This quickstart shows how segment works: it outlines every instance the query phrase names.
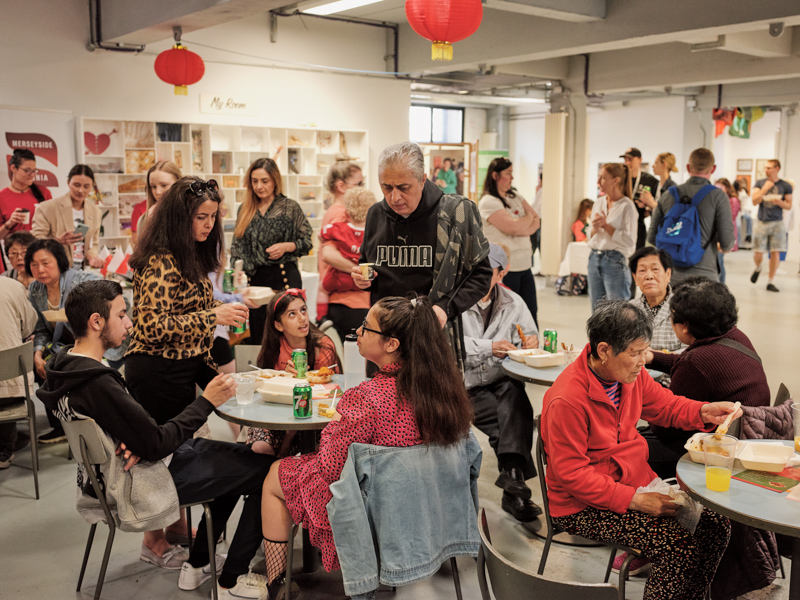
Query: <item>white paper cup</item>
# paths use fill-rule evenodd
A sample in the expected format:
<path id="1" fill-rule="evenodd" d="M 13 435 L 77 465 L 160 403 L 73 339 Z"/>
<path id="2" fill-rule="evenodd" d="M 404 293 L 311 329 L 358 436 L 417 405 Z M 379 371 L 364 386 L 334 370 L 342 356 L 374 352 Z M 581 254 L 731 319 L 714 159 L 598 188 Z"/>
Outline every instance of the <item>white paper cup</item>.
<path id="1" fill-rule="evenodd" d="M 370 280 L 374 279 L 375 275 L 374 267 L 374 263 L 360 263 L 359 266 L 361 270 L 362 276 L 365 280 Z"/>
<path id="2" fill-rule="evenodd" d="M 28 224 L 30 223 L 31 215 L 30 211 L 26 211 L 24 212 L 23 213 L 23 219 L 22 223 L 24 224 Z"/>

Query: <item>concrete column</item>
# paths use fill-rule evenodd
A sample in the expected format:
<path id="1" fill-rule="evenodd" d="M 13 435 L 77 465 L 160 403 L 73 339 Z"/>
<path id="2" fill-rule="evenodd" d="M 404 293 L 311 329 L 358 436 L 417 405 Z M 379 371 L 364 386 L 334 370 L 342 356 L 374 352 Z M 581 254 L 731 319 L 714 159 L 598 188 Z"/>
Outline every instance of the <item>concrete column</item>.
<path id="1" fill-rule="evenodd" d="M 494 149 L 506 150 L 510 149 L 509 124 L 510 108 L 507 106 L 499 106 L 499 105 L 487 110 L 487 119 L 486 128 L 488 132 L 497 134 Z"/>

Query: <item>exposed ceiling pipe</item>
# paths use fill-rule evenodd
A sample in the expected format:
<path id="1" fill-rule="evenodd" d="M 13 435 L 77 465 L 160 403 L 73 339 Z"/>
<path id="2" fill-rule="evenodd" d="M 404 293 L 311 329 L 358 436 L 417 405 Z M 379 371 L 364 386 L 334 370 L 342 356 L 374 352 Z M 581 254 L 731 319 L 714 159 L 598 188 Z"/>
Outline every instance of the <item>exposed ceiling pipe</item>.
<path id="1" fill-rule="evenodd" d="M 132 53 L 138 53 L 144 51 L 146 47 L 145 45 L 139 45 L 120 43 L 110 43 L 102 41 L 101 13 L 100 8 L 100 0 L 89 0 L 90 32 L 90 41 L 85 48 L 91 52 L 97 49 L 119 52 Z"/>

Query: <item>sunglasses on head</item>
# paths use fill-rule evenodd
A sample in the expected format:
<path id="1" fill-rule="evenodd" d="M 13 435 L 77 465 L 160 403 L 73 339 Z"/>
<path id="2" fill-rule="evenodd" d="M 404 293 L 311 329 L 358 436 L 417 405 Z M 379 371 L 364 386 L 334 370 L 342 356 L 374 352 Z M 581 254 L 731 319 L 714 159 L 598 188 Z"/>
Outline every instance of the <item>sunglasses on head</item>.
<path id="1" fill-rule="evenodd" d="M 218 193 L 219 188 L 218 184 L 215 179 L 211 179 L 207 181 L 199 180 L 193 181 L 190 186 L 191 192 L 196 196 L 200 197 L 205 195 L 206 191 L 209 191 L 213 193 Z"/>

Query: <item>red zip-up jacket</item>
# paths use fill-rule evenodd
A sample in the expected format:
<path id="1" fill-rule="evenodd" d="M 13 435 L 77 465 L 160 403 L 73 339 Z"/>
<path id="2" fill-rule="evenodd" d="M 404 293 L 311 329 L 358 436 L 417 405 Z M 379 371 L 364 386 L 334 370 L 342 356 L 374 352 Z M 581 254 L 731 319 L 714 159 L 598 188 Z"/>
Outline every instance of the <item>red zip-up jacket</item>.
<path id="1" fill-rule="evenodd" d="M 588 367 L 589 344 L 575 361 L 566 368 L 545 395 L 541 423 L 541 432 L 548 461 L 546 476 L 551 515 L 557 517 L 578 513 L 588 506 L 621 513 L 626 511 L 637 488 L 648 485 L 656 476 L 648 464 L 648 444 L 636 429 L 640 418 L 659 425 L 695 430 L 711 430 L 714 426 L 704 424 L 699 410 L 704 403 L 677 396 L 654 381 L 644 368 L 632 384 L 621 384 L 621 398 L 618 410 L 610 400 L 603 387 Z"/>

